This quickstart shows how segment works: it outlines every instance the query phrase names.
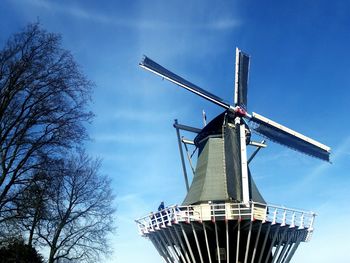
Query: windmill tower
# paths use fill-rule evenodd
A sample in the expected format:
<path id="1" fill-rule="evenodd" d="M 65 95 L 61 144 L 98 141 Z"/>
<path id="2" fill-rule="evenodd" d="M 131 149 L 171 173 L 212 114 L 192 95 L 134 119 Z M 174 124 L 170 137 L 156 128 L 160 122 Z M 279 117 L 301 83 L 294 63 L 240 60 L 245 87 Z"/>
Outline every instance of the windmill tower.
<path id="1" fill-rule="evenodd" d="M 261 148 L 266 147 L 263 140 L 260 144 L 251 140 L 251 131 L 273 141 L 298 151 L 328 162 L 331 148 L 256 113 L 247 113 L 247 89 L 249 65 L 249 56 L 236 48 L 236 60 L 234 106 L 213 94 L 202 89 L 168 70 L 145 56 L 140 66 L 220 106 L 225 110 L 201 129 L 179 124 L 176 119 L 174 125 L 177 133 L 187 192 L 182 204 L 169 207 L 136 220 L 141 235 L 149 239 L 167 263 L 177 262 L 186 263 L 202 262 L 207 263 L 236 263 L 241 262 L 275 263 L 289 262 L 301 242 L 309 241 L 312 233 L 315 213 L 287 208 L 267 204 L 255 184 L 249 168 L 249 163 Z M 194 145 L 198 152 L 198 157 L 191 186 L 188 182 L 183 150 L 185 148 L 192 168 L 191 157 L 187 150 L 187 144 Z M 182 130 L 195 134 L 194 140 L 185 139 L 179 135 Z M 247 145 L 257 148 L 248 160 Z"/>

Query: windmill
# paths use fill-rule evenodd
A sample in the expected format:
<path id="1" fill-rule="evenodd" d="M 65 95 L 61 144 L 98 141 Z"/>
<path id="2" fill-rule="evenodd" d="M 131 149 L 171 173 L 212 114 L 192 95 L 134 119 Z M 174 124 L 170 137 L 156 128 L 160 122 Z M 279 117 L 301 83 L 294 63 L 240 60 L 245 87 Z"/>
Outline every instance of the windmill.
<path id="1" fill-rule="evenodd" d="M 251 140 L 252 131 L 268 139 L 297 151 L 329 162 L 330 151 L 329 147 L 254 112 L 248 113 L 247 89 L 250 57 L 237 48 L 236 53 L 235 87 L 233 105 L 168 70 L 146 56 L 142 61 L 140 66 L 185 89 L 223 108 L 224 112 L 220 114 L 201 129 L 180 124 L 175 120 L 174 127 L 176 128 L 187 191 L 187 195 L 181 205 L 168 207 L 158 212 L 136 220 L 141 234 L 150 239 L 166 262 L 242 262 L 289 262 L 300 243 L 309 240 L 313 231 L 315 213 L 269 205 L 265 201 L 252 178 L 248 164 L 261 148 L 266 147 L 263 140 L 260 144 Z M 187 144 L 195 145 L 198 150 L 198 158 L 191 186 L 189 186 L 183 152 L 182 143 L 187 148 Z M 179 137 L 181 129 L 196 134 L 193 141 Z M 247 144 L 257 148 L 250 158 L 247 157 Z M 192 167 L 191 157 L 187 154 L 189 160 Z"/>

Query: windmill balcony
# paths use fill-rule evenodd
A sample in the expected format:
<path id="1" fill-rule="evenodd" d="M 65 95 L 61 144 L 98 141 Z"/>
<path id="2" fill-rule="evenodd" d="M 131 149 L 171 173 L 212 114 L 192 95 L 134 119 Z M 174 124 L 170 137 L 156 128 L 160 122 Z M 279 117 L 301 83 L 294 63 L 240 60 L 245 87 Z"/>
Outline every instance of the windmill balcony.
<path id="1" fill-rule="evenodd" d="M 260 221 L 263 223 L 278 224 L 281 226 L 289 226 L 290 228 L 305 229 L 309 232 L 304 241 L 309 241 L 310 238 L 313 231 L 314 220 L 316 215 L 314 212 L 310 212 L 294 209 L 286 208 L 282 206 L 270 205 L 254 202 L 250 202 L 249 204 L 241 203 L 224 202 L 222 203 L 211 203 L 195 205 L 183 206 L 174 205 L 166 208 L 164 210 L 151 213 L 143 217 L 136 220 L 140 234 L 145 236 L 149 233 L 174 224 L 183 223 L 210 221 L 214 222 L 219 221 L 229 221 L 233 220 L 240 221 L 244 220 L 253 221 Z"/>

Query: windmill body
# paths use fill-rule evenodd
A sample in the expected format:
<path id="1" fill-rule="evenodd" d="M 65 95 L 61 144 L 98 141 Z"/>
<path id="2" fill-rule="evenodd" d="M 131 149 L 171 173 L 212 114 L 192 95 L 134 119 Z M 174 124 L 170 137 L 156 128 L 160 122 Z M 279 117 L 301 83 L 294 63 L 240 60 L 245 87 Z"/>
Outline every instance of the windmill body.
<path id="1" fill-rule="evenodd" d="M 225 110 L 201 129 L 179 124 L 176 119 L 174 125 L 177 133 L 187 192 L 182 204 L 169 207 L 136 220 L 141 235 L 149 239 L 154 245 L 165 262 L 193 263 L 198 262 L 266 262 L 289 262 L 301 242 L 309 241 L 312 233 L 315 214 L 311 212 L 280 207 L 267 204 L 255 184 L 248 165 L 257 152 L 265 146 L 264 141 L 260 143 L 251 141 L 251 131 L 290 148 L 329 162 L 330 148 L 316 141 L 256 113 L 248 114 L 247 109 L 247 95 L 249 63 L 250 57 L 236 48 L 236 66 L 234 100 L 234 105 L 231 105 L 215 95 L 202 89 L 168 70 L 145 56 L 140 66 L 222 107 Z M 192 183 L 188 182 L 183 148 L 186 149 L 187 156 L 194 173 Z M 187 145 L 193 145 L 198 153 L 196 168 L 192 167 L 191 157 L 188 151 Z M 194 140 L 189 140 L 179 136 L 182 130 L 194 133 Z M 246 148 L 250 145 L 257 148 L 248 160 Z"/>

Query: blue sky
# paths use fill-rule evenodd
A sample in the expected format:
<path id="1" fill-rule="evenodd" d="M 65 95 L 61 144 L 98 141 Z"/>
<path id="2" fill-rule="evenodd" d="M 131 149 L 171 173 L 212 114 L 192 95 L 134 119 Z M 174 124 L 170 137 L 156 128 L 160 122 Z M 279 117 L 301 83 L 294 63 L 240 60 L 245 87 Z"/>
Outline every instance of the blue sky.
<path id="1" fill-rule="evenodd" d="M 112 245 L 115 251 L 109 262 L 162 262 L 152 244 L 139 236 L 133 220 L 155 209 L 162 199 L 168 205 L 182 202 L 185 192 L 173 121 L 177 117 L 181 123 L 202 127 L 201 110 L 205 109 L 209 120 L 221 112 L 219 108 L 139 68 L 138 64 L 144 54 L 205 89 L 229 101 L 233 98 L 235 46 L 239 47 L 251 55 L 249 87 L 249 111 L 255 111 L 332 147 L 332 164 L 325 163 L 271 143 L 255 159 L 251 169 L 258 187 L 268 202 L 318 212 L 314 235 L 310 243 L 302 244 L 296 254 L 293 262 L 346 262 L 350 229 L 345 227 L 350 214 L 350 178 L 348 169 L 350 162 L 349 102 L 350 98 L 350 3 L 346 1 L 301 0 L 289 1 L 232 0 L 228 1 L 159 1 L 149 0 L 127 1 L 87 1 L 1 0 L 0 5 L 1 24 L 0 45 L 11 35 L 30 22 L 39 21 L 49 31 L 62 33 L 64 47 L 71 51 L 87 76 L 96 83 L 91 108 L 97 115 L 89 130 L 92 140 L 87 146 L 92 155 L 103 158 L 103 173 L 111 175 L 116 196 L 118 233 L 112 237 Z"/>

